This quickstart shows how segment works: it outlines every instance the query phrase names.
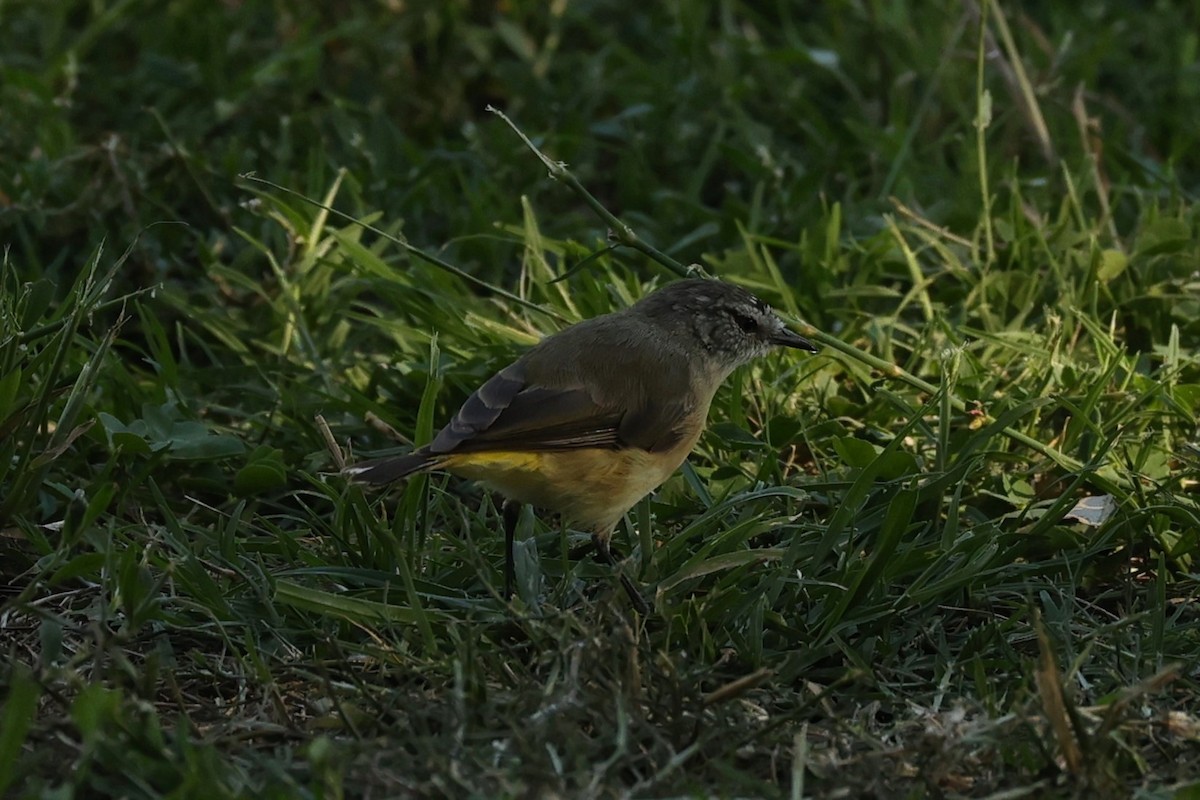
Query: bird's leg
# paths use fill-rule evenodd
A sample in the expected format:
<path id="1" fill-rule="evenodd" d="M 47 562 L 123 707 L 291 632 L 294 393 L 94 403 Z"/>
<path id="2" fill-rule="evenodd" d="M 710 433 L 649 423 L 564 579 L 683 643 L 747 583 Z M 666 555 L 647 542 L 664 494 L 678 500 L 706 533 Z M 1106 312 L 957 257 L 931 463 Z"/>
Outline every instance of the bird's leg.
<path id="1" fill-rule="evenodd" d="M 600 533 L 592 533 L 592 541 L 599 558 L 613 567 L 617 572 L 619 580 L 637 611 L 644 615 L 649 614 L 651 609 L 640 589 L 625 573 L 621 566 L 614 557 L 609 546 L 608 536 Z"/>
<path id="2" fill-rule="evenodd" d="M 513 500 L 506 499 L 502 505 L 502 513 L 505 532 L 504 599 L 512 600 L 515 578 L 514 549 L 515 531 L 518 523 L 521 509 L 521 503 Z"/>

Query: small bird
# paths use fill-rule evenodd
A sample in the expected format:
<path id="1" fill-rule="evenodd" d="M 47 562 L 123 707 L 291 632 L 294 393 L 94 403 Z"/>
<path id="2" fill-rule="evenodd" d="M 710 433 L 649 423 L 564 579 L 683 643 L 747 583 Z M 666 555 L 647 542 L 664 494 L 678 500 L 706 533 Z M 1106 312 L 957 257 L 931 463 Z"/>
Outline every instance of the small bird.
<path id="1" fill-rule="evenodd" d="M 742 288 L 718 280 L 697 278 L 674 281 L 625 309 L 582 321 L 544 339 L 480 386 L 429 444 L 409 454 L 364 462 L 345 469 L 347 475 L 371 484 L 385 484 L 422 471 L 439 470 L 477 481 L 503 495 L 506 544 L 505 593 L 511 597 L 513 578 L 513 538 L 521 502 L 552 511 L 589 532 L 599 557 L 616 566 L 608 542 L 618 522 L 642 498 L 662 484 L 686 460 L 704 428 L 711 401 L 721 383 L 736 368 L 778 346 L 817 352 L 816 345 L 788 329 L 768 304 Z M 632 582 L 617 570 L 632 601 L 644 614 L 648 604 Z"/>

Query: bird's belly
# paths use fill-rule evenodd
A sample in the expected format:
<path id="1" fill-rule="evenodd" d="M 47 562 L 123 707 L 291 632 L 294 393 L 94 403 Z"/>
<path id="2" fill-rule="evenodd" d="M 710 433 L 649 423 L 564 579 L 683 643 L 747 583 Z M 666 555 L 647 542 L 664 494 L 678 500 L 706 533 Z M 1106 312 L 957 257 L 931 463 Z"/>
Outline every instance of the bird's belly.
<path id="1" fill-rule="evenodd" d="M 664 482 L 681 464 L 694 444 L 694 440 L 668 452 L 652 453 L 637 449 L 589 449 L 537 452 L 494 452 L 451 455 L 440 466 L 454 474 L 478 481 L 510 498 L 560 513 L 570 521 L 591 531 L 606 534 L 633 505 Z"/>

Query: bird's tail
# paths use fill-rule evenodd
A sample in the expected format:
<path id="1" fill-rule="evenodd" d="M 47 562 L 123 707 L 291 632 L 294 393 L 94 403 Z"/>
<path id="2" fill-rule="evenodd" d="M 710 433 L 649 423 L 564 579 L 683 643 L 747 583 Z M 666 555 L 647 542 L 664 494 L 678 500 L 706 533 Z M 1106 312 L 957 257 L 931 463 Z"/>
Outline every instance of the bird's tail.
<path id="1" fill-rule="evenodd" d="M 431 453 L 425 447 L 408 454 L 371 460 L 346 467 L 342 473 L 357 481 L 378 485 L 389 483 L 419 472 L 435 468 L 442 457 Z"/>

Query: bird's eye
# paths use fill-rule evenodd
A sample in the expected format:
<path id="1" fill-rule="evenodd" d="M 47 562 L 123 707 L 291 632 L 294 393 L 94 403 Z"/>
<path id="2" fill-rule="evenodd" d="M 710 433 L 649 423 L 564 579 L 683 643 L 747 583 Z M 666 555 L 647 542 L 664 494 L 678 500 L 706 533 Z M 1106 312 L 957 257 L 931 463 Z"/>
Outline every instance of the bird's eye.
<path id="1" fill-rule="evenodd" d="M 743 332 L 750 333 L 758 330 L 758 322 L 752 317 L 744 313 L 734 310 L 730 310 L 731 315 L 736 324 L 740 327 Z"/>

